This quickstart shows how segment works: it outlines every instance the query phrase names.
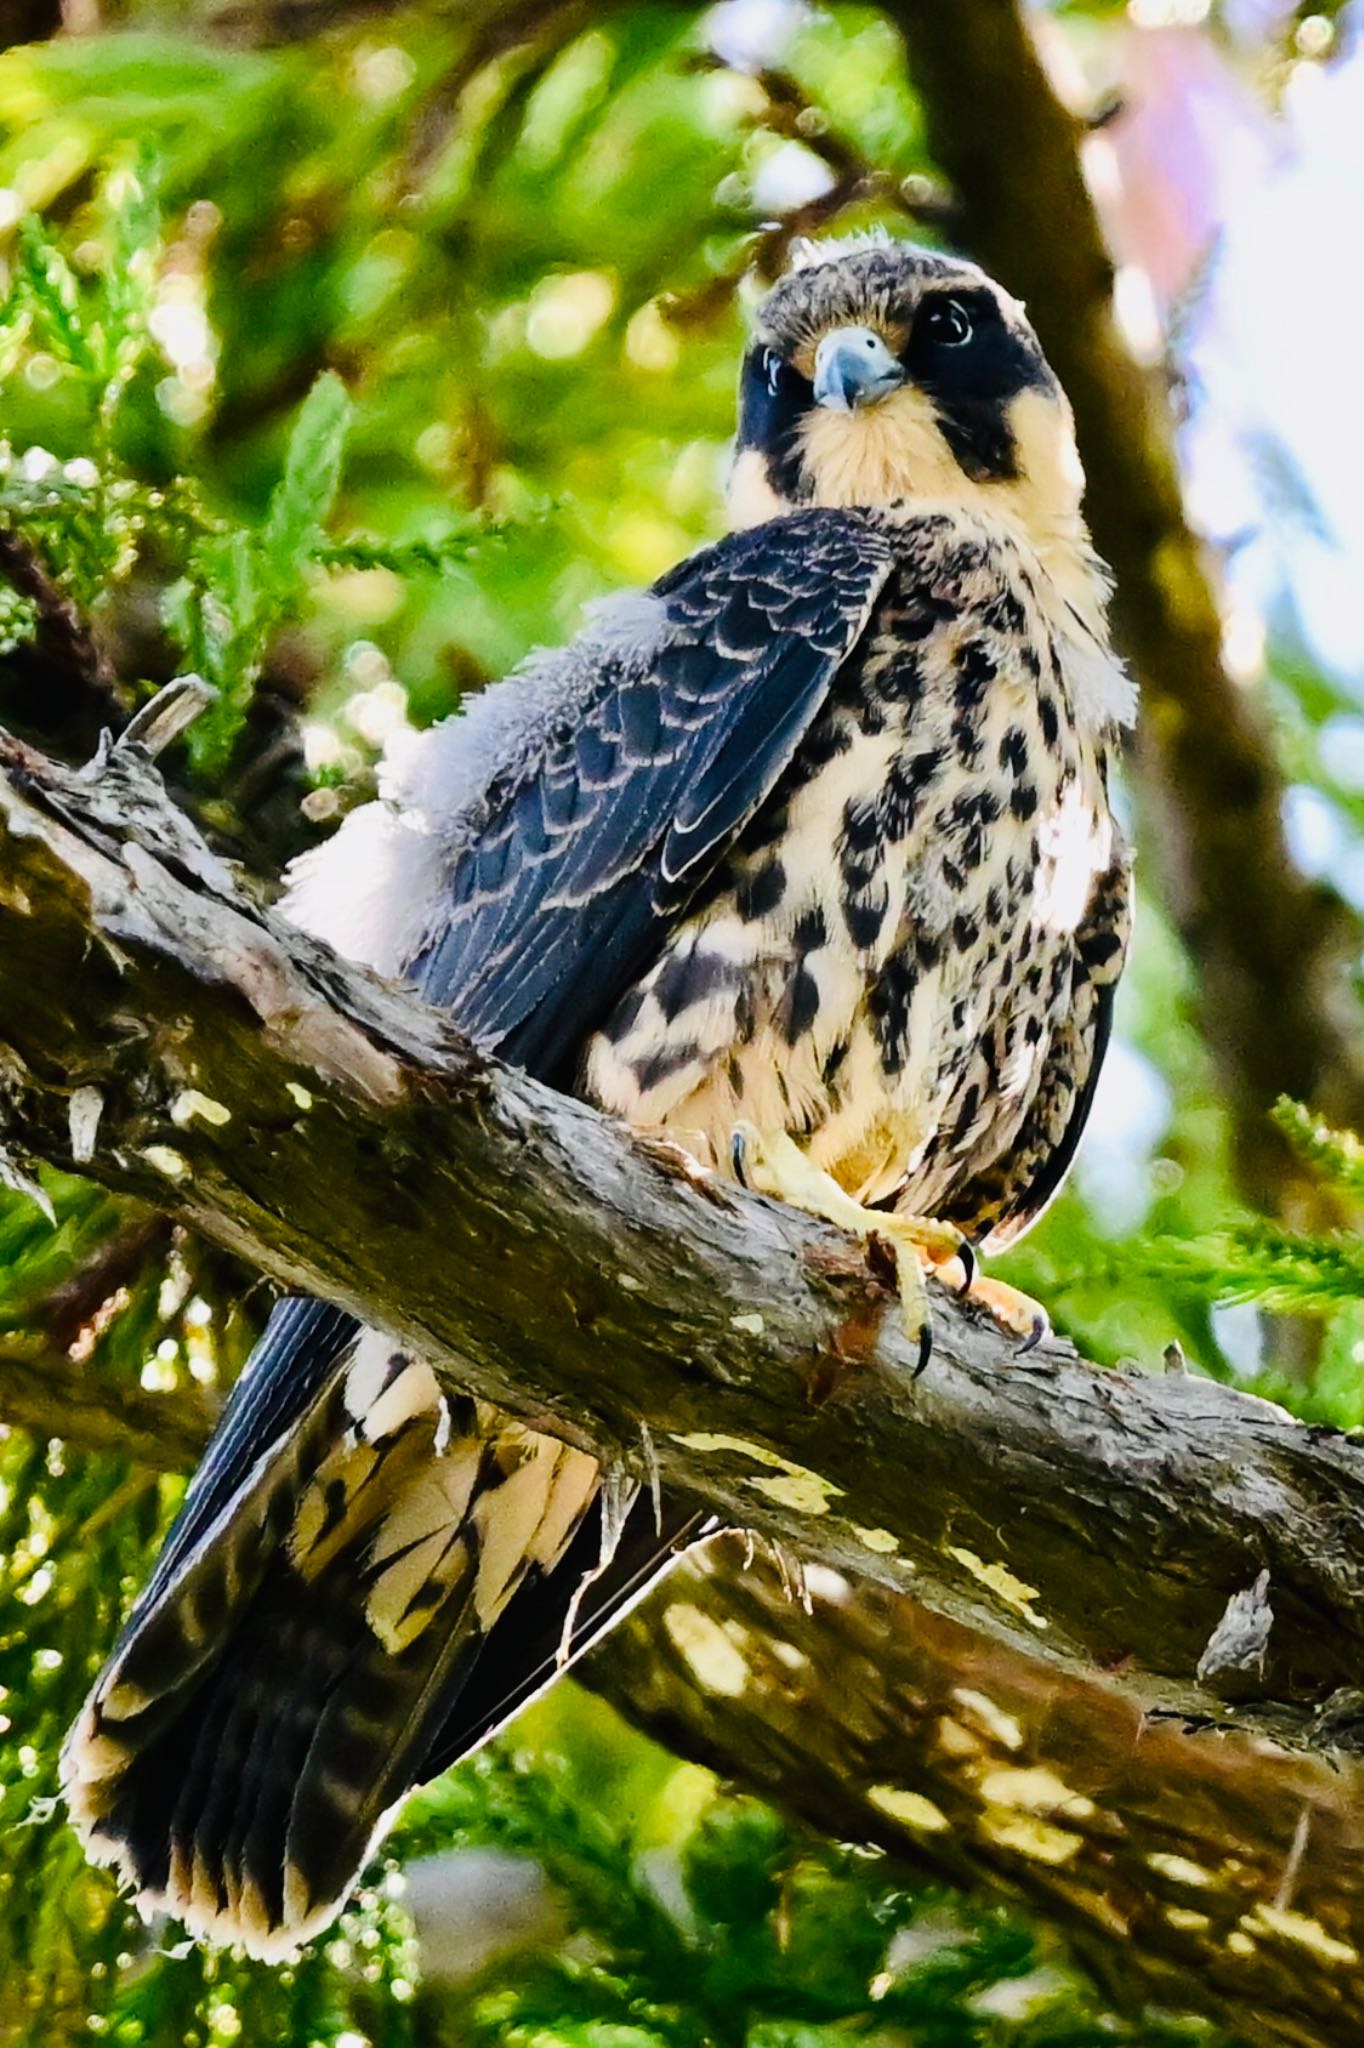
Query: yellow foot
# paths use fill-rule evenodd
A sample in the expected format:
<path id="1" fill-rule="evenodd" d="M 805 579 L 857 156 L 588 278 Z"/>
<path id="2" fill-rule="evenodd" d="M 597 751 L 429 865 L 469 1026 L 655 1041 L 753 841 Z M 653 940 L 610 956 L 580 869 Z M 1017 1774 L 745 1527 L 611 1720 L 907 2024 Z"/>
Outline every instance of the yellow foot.
<path id="1" fill-rule="evenodd" d="M 820 1217 L 862 1239 L 883 1239 L 893 1251 L 905 1329 L 918 1350 L 917 1376 L 927 1365 L 932 1345 L 931 1317 L 925 1286 L 925 1274 L 962 1270 L 964 1289 L 973 1282 L 974 1258 L 960 1230 L 933 1219 L 868 1208 L 854 1200 L 828 1173 L 814 1166 L 796 1142 L 784 1132 L 764 1132 L 749 1122 L 740 1122 L 733 1129 L 730 1155 L 735 1177 L 743 1184 Z"/>
<path id="2" fill-rule="evenodd" d="M 1015 1355 L 1021 1356 L 1033 1349 L 1050 1334 L 1051 1326 L 1047 1311 L 1037 1300 L 1006 1282 L 975 1274 L 964 1291 L 967 1297 L 982 1304 L 1001 1326 L 1022 1339 Z"/>

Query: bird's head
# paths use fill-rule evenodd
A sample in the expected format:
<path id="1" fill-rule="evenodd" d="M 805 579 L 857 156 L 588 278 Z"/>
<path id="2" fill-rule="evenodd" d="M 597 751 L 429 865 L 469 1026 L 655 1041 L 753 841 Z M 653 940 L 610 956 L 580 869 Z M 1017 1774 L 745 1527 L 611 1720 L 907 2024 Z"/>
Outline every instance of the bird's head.
<path id="1" fill-rule="evenodd" d="M 1044 559 L 1073 548 L 1089 551 L 1079 509 L 1084 482 L 1068 404 L 1020 304 L 974 265 L 909 244 L 886 240 L 802 245 L 792 268 L 763 299 L 743 364 L 731 510 L 735 525 L 747 525 L 807 505 L 917 510 L 930 504 L 995 514 L 1023 533 Z"/>

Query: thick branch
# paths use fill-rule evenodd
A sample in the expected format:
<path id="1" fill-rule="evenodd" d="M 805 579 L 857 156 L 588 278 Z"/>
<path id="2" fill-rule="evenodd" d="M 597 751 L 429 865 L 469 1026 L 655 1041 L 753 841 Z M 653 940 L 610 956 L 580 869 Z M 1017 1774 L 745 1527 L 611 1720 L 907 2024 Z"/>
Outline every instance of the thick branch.
<path id="1" fill-rule="evenodd" d="M 1270 1569 L 1274 1617 L 1257 1724 L 1306 1742 L 1312 1706 L 1364 1673 L 1364 1455 L 1350 1441 L 1301 1428 L 1267 1405 L 1199 1380 L 1096 1374 L 1058 1344 L 1013 1365 L 1001 1334 L 942 1298 L 934 1363 L 919 1381 L 890 1296 L 855 1245 L 794 1212 L 698 1178 L 674 1155 L 479 1055 L 409 994 L 377 983 L 246 901 L 132 749 L 77 777 L 10 741 L 1 746 L 0 1042 L 10 1142 L 152 1200 L 289 1284 L 322 1290 L 409 1339 L 479 1392 L 603 1452 L 641 1459 L 640 1422 L 647 1422 L 664 1476 L 735 1516 L 1076 1670 L 1122 1666 L 1114 1682 L 1142 1703 L 1218 1712 L 1192 1674 L 1228 1597 Z"/>
<path id="2" fill-rule="evenodd" d="M 1287 855 L 1280 814 L 1281 784 L 1263 701 L 1233 681 L 1222 663 L 1220 622 L 1207 555 L 1185 519 L 1166 403 L 1156 380 L 1137 366 L 1118 333 L 1112 305 L 1113 268 L 1080 163 L 1081 126 L 1050 87 L 1019 0 L 888 0 L 885 10 L 902 30 L 933 153 L 960 197 L 964 236 L 983 263 L 1024 300 L 1073 405 L 1089 482 L 1086 504 L 1097 545 L 1116 573 L 1116 622 L 1144 693 L 1141 751 L 1153 854 L 1163 862 L 1165 891 L 1202 980 L 1202 1022 L 1235 1112 L 1242 1179 L 1258 1206 L 1279 1212 L 1311 1197 L 1293 1178 L 1265 1112 L 1280 1093 L 1307 1100 L 1348 1125 L 1364 1118 L 1364 1078 L 1358 1010 L 1346 995 L 1344 962 L 1359 944 L 1339 905 L 1298 875 Z"/>
<path id="3" fill-rule="evenodd" d="M 1364 2030 L 1364 1774 L 1359 1759 L 1292 1756 L 1250 1737 L 1144 1716 L 1102 1675 L 1068 1672 L 879 1588 L 813 1572 L 807 1613 L 766 1564 L 744 1568 L 742 1541 L 728 1538 L 691 1555 L 589 1661 L 584 1675 L 631 1719 L 674 1748 L 772 1797 L 838 1838 L 871 1841 L 961 1886 L 1020 1896 L 1062 1930 L 1121 2005 L 1140 2000 L 1207 2013 L 1256 2048 L 1355 2048 Z"/>
<path id="4" fill-rule="evenodd" d="M 1144 1990 L 1196 1959 L 1198 1992 L 1263 2042 L 1356 2039 L 1364 1931 L 1353 1758 L 1364 1658 L 1364 1451 L 1202 1380 L 1100 1374 L 1060 1345 L 1013 1364 L 1000 1334 L 943 1299 L 934 1362 L 919 1381 L 892 1302 L 855 1247 L 792 1211 L 699 1180 L 675 1157 L 479 1055 L 409 995 L 352 970 L 245 899 L 128 749 L 80 777 L 6 741 L 0 744 L 0 1069 L 10 1142 L 154 1200 L 289 1283 L 321 1289 L 412 1340 L 466 1385 L 607 1455 L 639 1455 L 642 1418 L 667 1479 L 819 1560 L 810 1620 L 755 1578 L 674 1578 L 655 1602 L 656 1673 L 645 1679 L 635 1633 L 614 1649 L 616 1679 L 655 1726 L 782 1794 L 843 1834 L 869 1833 L 960 1874 L 1023 1887 L 1095 1944 L 1135 1935 Z M 1193 1671 L 1229 1599 L 1265 1570 L 1272 1617 L 1265 1656 L 1200 1687 Z M 28 1421 L 52 1426 L 41 1390 Z"/>

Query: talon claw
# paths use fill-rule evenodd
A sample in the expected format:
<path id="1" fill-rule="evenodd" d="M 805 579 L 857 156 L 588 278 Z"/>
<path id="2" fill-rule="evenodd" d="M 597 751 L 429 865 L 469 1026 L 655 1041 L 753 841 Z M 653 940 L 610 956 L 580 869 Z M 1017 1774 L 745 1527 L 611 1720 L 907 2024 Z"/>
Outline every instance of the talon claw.
<path id="1" fill-rule="evenodd" d="M 916 1380 L 922 1375 L 930 1362 L 933 1346 L 933 1333 L 931 1321 L 926 1320 L 918 1332 L 919 1353 L 917 1362 L 911 1377 Z"/>
<path id="2" fill-rule="evenodd" d="M 963 1268 L 964 1278 L 961 1286 L 957 1291 L 961 1298 L 967 1297 L 971 1292 L 977 1273 L 977 1261 L 974 1249 L 964 1237 L 957 1249 L 956 1256 Z"/>
<path id="3" fill-rule="evenodd" d="M 747 1137 L 742 1129 L 737 1127 L 731 1132 L 730 1147 L 731 1168 L 735 1179 L 742 1188 L 750 1189 L 746 1165 L 748 1148 Z"/>
<path id="4" fill-rule="evenodd" d="M 1038 1347 L 1050 1333 L 1050 1321 L 1043 1313 L 1034 1317 L 1032 1327 L 1029 1333 L 1018 1346 L 1013 1355 L 1020 1358 Z"/>

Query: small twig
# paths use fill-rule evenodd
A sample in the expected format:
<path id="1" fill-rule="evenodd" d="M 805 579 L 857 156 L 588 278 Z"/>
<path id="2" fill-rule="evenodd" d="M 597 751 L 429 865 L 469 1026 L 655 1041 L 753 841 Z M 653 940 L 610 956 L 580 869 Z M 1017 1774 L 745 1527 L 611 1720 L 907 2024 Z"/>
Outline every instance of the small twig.
<path id="1" fill-rule="evenodd" d="M 156 1483 L 154 1471 L 134 1470 L 93 1510 L 80 1527 L 79 1538 L 83 1545 L 135 1504 L 148 1489 Z"/>
<path id="2" fill-rule="evenodd" d="M 1297 1885 L 1311 1830 L 1311 1808 L 1305 1802 L 1299 1814 L 1291 1846 L 1274 1902 L 1275 1909 L 1282 1913 L 1290 1908 Z"/>
<path id="3" fill-rule="evenodd" d="M 192 672 L 172 678 L 134 714 L 112 744 L 121 748 L 136 744 L 150 759 L 155 759 L 187 730 L 208 707 L 217 700 L 219 692 L 202 677 Z"/>
<path id="4" fill-rule="evenodd" d="M 829 127 L 826 114 L 788 72 L 765 68 L 752 77 L 764 96 L 764 105 L 746 124 L 798 142 L 827 165 L 833 180 L 829 189 L 756 230 L 743 247 L 737 259 L 695 291 L 670 297 L 665 308 L 668 321 L 681 328 L 706 325 L 730 300 L 747 273 L 770 282 L 786 267 L 794 241 L 826 229 L 853 207 L 876 203 L 920 224 L 947 227 L 955 215 L 955 200 L 948 191 L 923 176 L 899 177 L 872 164 L 852 143 Z M 703 73 L 727 68 L 724 58 L 705 50 L 687 59 L 686 68 Z"/>
<path id="5" fill-rule="evenodd" d="M 136 1278 L 150 1259 L 162 1253 L 169 1244 L 173 1228 L 163 1216 L 141 1214 L 125 1228 L 116 1230 L 98 1249 L 88 1261 L 26 1310 L 26 1320 L 43 1329 L 59 1350 L 66 1352 L 110 1297 Z"/>
<path id="6" fill-rule="evenodd" d="M 193 1468 L 213 1426 L 219 1404 L 199 1383 L 187 1384 L 173 1393 L 156 1393 L 75 1360 L 40 1335 L 10 1334 L 0 1338 L 0 1423 L 20 1428 L 39 1438 L 58 1438 L 93 1452 L 125 1457 L 153 1471 L 184 1472 Z"/>

